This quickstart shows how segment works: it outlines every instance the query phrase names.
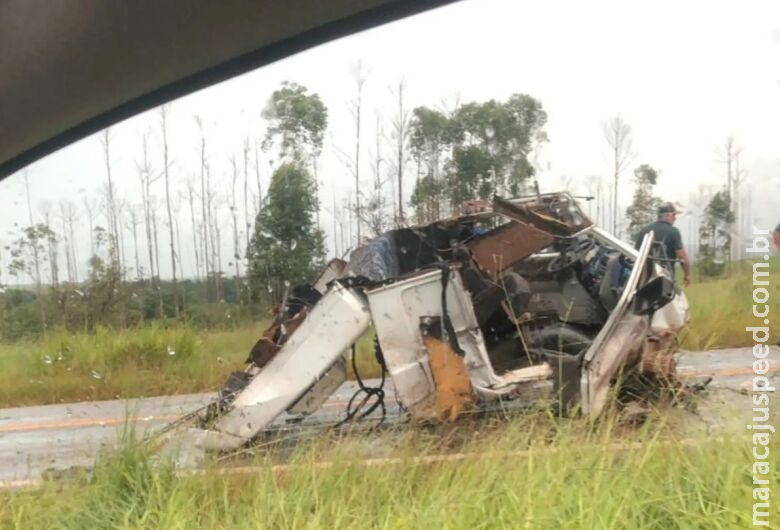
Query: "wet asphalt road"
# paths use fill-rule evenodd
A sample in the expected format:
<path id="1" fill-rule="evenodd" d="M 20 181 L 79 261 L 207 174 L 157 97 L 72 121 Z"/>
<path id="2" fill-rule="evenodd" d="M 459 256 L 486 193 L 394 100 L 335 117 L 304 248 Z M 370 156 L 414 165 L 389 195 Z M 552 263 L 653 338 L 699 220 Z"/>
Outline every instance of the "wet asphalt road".
<path id="1" fill-rule="evenodd" d="M 208 393 L 139 399 L 0 409 L 0 487 L 24 486 L 38 480 L 46 470 L 65 470 L 69 468 L 90 466 L 101 448 L 114 446 L 130 424 L 138 436 L 161 428 L 182 415 L 204 406 L 214 399 L 215 394 Z M 702 382 L 710 379 L 708 397 L 701 409 L 713 424 L 733 411 L 748 411 L 751 406 L 748 394 L 753 374 L 752 363 L 754 359 L 750 347 L 702 352 L 684 352 L 678 355 L 677 376 L 691 383 Z M 355 382 L 346 382 L 317 413 L 307 418 L 304 425 L 335 423 L 344 417 L 347 402 L 357 388 Z M 772 348 L 769 358 L 770 372 L 765 375 L 780 384 L 780 349 Z M 386 384 L 388 419 L 398 418 L 399 411 L 394 401 L 391 385 Z M 290 418 L 282 417 L 274 421 L 273 428 L 284 427 Z"/>

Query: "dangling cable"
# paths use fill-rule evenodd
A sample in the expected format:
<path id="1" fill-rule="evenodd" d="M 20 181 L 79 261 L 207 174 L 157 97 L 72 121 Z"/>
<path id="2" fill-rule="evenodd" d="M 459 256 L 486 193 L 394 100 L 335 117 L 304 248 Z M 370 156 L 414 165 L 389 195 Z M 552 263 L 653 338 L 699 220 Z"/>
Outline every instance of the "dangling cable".
<path id="1" fill-rule="evenodd" d="M 375 387 L 370 387 L 365 384 L 358 371 L 356 360 L 356 350 L 353 344 L 351 353 L 353 373 L 354 373 L 359 387 L 355 392 L 348 402 L 346 412 L 346 418 L 337 424 L 336 427 L 340 427 L 356 418 L 360 419 L 366 417 L 381 406 L 382 416 L 379 423 L 380 425 L 386 419 L 386 406 L 384 402 L 385 393 L 383 389 L 386 377 L 386 366 L 379 342 L 375 335 L 374 342 L 374 351 L 377 361 L 381 368 L 381 376 L 379 386 Z M 367 404 L 372 397 L 376 400 L 366 410 L 361 413 L 361 409 Z M 357 404 L 355 401 L 362 392 L 366 395 Z"/>

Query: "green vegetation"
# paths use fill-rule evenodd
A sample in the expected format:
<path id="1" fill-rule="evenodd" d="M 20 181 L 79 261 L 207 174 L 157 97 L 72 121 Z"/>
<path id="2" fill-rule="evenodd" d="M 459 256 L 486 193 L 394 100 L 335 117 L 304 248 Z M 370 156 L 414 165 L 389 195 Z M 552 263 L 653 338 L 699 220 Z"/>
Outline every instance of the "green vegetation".
<path id="1" fill-rule="evenodd" d="M 208 470 L 203 474 L 178 475 L 170 465 L 152 466 L 146 453 L 130 443 L 120 454 L 104 459 L 90 480 L 70 484 L 52 483 L 37 491 L 0 494 L 0 527 L 7 528 L 405 528 L 585 528 L 726 529 L 750 527 L 752 520 L 751 448 L 748 436 L 684 439 L 659 416 L 639 430 L 627 429 L 613 418 L 588 428 L 584 421 L 551 418 L 540 414 L 511 417 L 512 421 L 452 432 L 451 436 L 430 435 L 412 428 L 400 432 L 339 438 L 338 444 L 325 436 L 299 445 L 287 468 L 273 470 L 274 454 L 259 456 L 251 473 L 229 475 Z M 465 459 L 424 462 L 419 459 L 449 451 L 461 451 Z M 359 461 L 368 455 L 399 459 L 366 467 Z M 780 486 L 777 461 L 768 475 L 774 489 Z M 770 452 L 780 449 L 775 440 Z"/>
<path id="2" fill-rule="evenodd" d="M 458 107 L 451 115 L 423 106 L 414 109 L 410 123 L 410 142 L 411 153 L 423 171 L 414 188 L 410 203 L 415 210 L 418 223 L 429 222 L 458 211 L 464 201 L 477 198 L 488 199 L 494 195 L 517 196 L 535 173 L 529 157 L 534 147 L 548 140 L 544 127 L 547 121 L 547 115 L 540 101 L 526 94 L 513 94 L 505 101 L 469 102 Z"/>

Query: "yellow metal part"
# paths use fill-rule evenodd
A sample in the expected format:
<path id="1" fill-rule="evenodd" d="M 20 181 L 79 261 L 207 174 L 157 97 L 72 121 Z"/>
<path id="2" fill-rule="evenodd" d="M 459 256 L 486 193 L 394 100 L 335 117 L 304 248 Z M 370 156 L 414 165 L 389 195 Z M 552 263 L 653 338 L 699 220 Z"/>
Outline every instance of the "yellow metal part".
<path id="1" fill-rule="evenodd" d="M 464 359 L 453 350 L 448 342 L 443 341 L 431 335 L 423 335 L 423 341 L 428 352 L 429 362 L 436 387 L 436 398 L 435 402 L 436 414 L 439 420 L 455 421 L 464 408 L 471 403 L 471 389 L 470 382 Z"/>

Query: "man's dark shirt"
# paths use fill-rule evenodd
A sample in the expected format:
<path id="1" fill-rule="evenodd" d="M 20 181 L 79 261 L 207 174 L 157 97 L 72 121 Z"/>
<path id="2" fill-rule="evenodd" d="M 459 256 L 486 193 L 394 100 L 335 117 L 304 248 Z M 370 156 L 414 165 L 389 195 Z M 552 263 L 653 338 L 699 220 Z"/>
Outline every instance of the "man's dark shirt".
<path id="1" fill-rule="evenodd" d="M 635 243 L 637 250 L 641 245 L 642 241 L 648 232 L 654 231 L 654 242 L 660 242 L 665 252 L 665 256 L 659 256 L 668 259 L 676 260 L 676 255 L 677 251 L 683 248 L 681 235 L 679 230 L 668 222 L 659 220 L 644 227 L 639 234 Z"/>

